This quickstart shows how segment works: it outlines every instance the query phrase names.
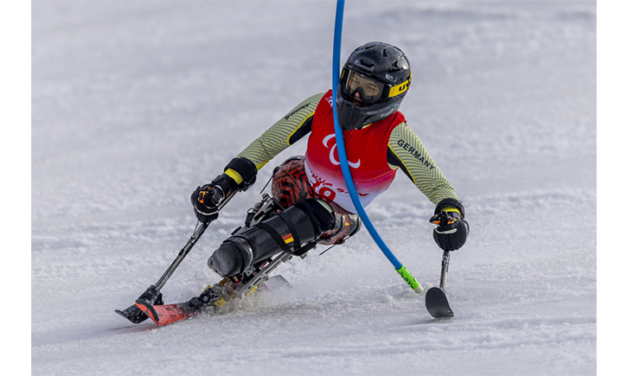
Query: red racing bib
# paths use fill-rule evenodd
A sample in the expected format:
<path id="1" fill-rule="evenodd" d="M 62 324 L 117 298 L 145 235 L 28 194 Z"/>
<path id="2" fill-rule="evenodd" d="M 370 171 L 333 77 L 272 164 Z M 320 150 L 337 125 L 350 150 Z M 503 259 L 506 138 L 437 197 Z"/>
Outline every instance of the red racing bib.
<path id="1" fill-rule="evenodd" d="M 398 111 L 382 120 L 360 129 L 343 132 L 347 157 L 352 177 L 359 196 L 364 207 L 371 203 L 377 196 L 389 188 L 396 174 L 396 170 L 390 168 L 387 162 L 388 140 L 393 129 L 405 120 L 404 116 Z M 352 213 L 356 212 L 345 183 L 341 169 L 335 136 L 335 132 L 332 107 L 332 92 L 330 89 L 320 101 L 314 114 L 311 133 L 309 137 L 305 159 L 305 169 L 310 184 L 315 192 L 324 199 L 334 202 Z"/>

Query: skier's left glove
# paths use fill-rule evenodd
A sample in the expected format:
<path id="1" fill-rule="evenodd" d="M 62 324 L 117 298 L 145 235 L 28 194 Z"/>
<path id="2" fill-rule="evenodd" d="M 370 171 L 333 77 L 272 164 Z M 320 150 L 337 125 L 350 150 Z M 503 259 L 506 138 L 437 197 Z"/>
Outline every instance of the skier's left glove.
<path id="1" fill-rule="evenodd" d="M 445 202 L 441 202 L 436 209 L 436 214 L 430 219 L 430 223 L 438 225 L 433 231 L 433 236 L 436 243 L 443 251 L 453 251 L 461 248 L 465 243 L 470 231 L 468 223 L 464 218 L 464 209 L 460 202 L 448 198 Z"/>

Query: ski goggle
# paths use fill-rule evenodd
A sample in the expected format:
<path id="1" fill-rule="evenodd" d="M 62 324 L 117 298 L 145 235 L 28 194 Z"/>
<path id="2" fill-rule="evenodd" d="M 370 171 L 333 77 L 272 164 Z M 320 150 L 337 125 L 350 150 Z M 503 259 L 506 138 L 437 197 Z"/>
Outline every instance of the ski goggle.
<path id="1" fill-rule="evenodd" d="M 373 78 L 351 69 L 344 69 L 342 73 L 341 82 L 343 90 L 350 96 L 354 95 L 358 91 L 360 94 L 361 100 L 368 104 L 372 104 L 384 99 L 398 95 L 408 90 L 411 80 L 411 76 L 405 81 L 397 85 L 393 86 L 389 84 L 383 83 Z"/>

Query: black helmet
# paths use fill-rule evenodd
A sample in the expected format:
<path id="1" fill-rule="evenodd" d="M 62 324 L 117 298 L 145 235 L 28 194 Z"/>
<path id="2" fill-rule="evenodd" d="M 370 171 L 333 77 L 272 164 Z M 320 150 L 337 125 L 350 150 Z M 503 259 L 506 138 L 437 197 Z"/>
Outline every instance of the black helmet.
<path id="1" fill-rule="evenodd" d="M 344 130 L 358 129 L 366 125 L 383 119 L 397 111 L 411 83 L 411 72 L 409 63 L 404 53 L 398 48 L 389 44 L 380 42 L 370 42 L 354 50 L 348 58 L 343 68 L 336 96 L 336 101 L 339 125 Z M 352 102 L 351 97 L 358 91 L 363 103 L 357 104 Z"/>

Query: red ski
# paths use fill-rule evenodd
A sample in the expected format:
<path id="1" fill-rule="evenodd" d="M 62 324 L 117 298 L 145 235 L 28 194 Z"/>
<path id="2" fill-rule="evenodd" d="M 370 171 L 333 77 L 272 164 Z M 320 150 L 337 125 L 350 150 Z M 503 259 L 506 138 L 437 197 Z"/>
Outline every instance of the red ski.
<path id="1" fill-rule="evenodd" d="M 167 325 L 190 318 L 199 313 L 199 311 L 190 306 L 188 303 L 184 303 L 161 305 L 152 305 L 147 301 L 139 298 L 135 303 L 135 305 L 159 326 L 163 326 Z"/>
<path id="2" fill-rule="evenodd" d="M 192 298 L 189 302 L 162 305 L 151 303 L 151 300 L 141 298 L 136 300 L 134 308 L 139 310 L 159 326 L 163 326 L 188 319 L 202 312 L 220 307 L 227 303 L 227 301 L 238 296 L 233 290 L 233 281 L 225 278 L 224 283 L 220 283 L 212 289 L 210 285 L 199 297 Z M 264 280 L 260 278 L 254 279 L 248 284 L 244 284 L 239 291 L 243 291 L 242 295 L 247 296 L 258 290 L 272 290 L 291 287 L 288 281 L 280 275 Z M 226 291 L 231 293 L 221 294 L 215 290 L 223 291 L 226 285 L 228 289 Z M 256 286 L 254 282 L 262 284 Z M 285 261 L 281 259 L 280 262 Z"/>

